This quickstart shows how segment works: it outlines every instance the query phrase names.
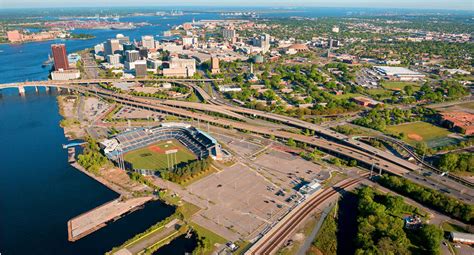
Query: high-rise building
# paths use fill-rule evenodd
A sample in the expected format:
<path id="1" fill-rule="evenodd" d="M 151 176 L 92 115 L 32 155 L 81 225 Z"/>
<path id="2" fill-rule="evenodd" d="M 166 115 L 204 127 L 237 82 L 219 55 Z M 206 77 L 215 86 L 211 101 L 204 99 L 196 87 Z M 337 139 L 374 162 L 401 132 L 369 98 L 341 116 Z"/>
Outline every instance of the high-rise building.
<path id="1" fill-rule="evenodd" d="M 211 73 L 214 74 L 220 73 L 219 63 L 219 59 L 216 57 L 211 57 Z"/>
<path id="2" fill-rule="evenodd" d="M 142 59 L 147 59 L 148 57 L 148 49 L 146 47 L 143 47 L 139 48 L 139 57 Z"/>
<path id="3" fill-rule="evenodd" d="M 52 44 L 51 47 L 54 63 L 54 67 L 56 71 L 63 70 L 67 70 L 69 69 L 69 65 L 67 57 L 66 46 L 63 44 Z"/>
<path id="4" fill-rule="evenodd" d="M 120 64 L 120 61 L 121 55 L 117 54 L 112 54 L 114 55 L 107 55 L 107 57 L 106 58 L 108 63 L 112 65 L 116 65 Z"/>
<path id="5" fill-rule="evenodd" d="M 236 37 L 236 33 L 235 29 L 233 29 L 225 28 L 224 30 L 223 28 L 222 35 L 223 33 L 223 38 L 227 40 L 231 40 Z"/>
<path id="6" fill-rule="evenodd" d="M 195 59 L 182 59 L 175 57 L 174 57 L 170 59 L 169 64 L 169 68 L 164 68 L 163 71 L 163 75 L 166 77 L 189 77 L 193 76 L 196 71 L 196 64 Z"/>
<path id="7" fill-rule="evenodd" d="M 147 67 L 146 63 L 136 63 L 135 66 L 135 76 L 138 77 L 143 77 L 147 76 Z"/>
<path id="8" fill-rule="evenodd" d="M 154 37 L 150 35 L 144 35 L 146 36 L 142 36 L 142 46 L 148 49 L 152 49 L 155 48 L 155 44 Z"/>
<path id="9" fill-rule="evenodd" d="M 253 45 L 262 48 L 262 52 L 265 53 L 270 49 L 270 35 L 268 34 L 264 34 L 256 38 L 253 38 Z"/>
<path id="10" fill-rule="evenodd" d="M 94 53 L 97 54 L 104 53 L 104 44 L 98 44 L 94 46 Z"/>
<path id="11" fill-rule="evenodd" d="M 135 61 L 140 59 L 139 51 L 135 50 L 129 50 L 125 52 L 126 61 L 129 62 L 135 62 Z"/>
<path id="12" fill-rule="evenodd" d="M 132 43 L 126 43 L 124 44 L 123 45 L 123 51 L 125 52 L 131 50 L 135 50 L 136 48 L 136 46 Z"/>
<path id="13" fill-rule="evenodd" d="M 104 44 L 104 55 L 112 55 L 120 52 L 120 43 L 118 39 L 108 39 Z"/>

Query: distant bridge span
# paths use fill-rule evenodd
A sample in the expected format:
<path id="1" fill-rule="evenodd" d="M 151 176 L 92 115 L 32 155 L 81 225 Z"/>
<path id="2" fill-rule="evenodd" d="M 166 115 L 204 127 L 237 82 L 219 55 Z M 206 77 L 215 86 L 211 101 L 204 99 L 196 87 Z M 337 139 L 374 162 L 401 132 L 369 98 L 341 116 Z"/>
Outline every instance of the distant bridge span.
<path id="1" fill-rule="evenodd" d="M 118 82 L 150 82 L 154 81 L 159 82 L 172 82 L 176 83 L 195 82 L 203 82 L 222 81 L 223 79 L 171 79 L 161 78 L 157 79 L 149 78 L 134 78 L 132 79 L 91 79 L 69 80 L 64 81 L 52 80 L 34 81 L 30 81 L 10 83 L 0 84 L 0 89 L 7 88 L 28 87 L 35 86 L 62 87 L 72 85 L 82 85 L 103 83 Z"/>

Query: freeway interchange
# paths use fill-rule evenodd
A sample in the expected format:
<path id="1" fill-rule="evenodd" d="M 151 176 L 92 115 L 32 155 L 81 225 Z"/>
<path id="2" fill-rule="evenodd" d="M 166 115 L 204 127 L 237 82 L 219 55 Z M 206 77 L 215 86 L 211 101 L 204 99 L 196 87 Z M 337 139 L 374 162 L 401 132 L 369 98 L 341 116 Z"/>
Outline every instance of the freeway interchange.
<path id="1" fill-rule="evenodd" d="M 161 81 L 169 81 L 192 88 L 207 103 L 199 103 L 171 100 L 161 100 L 128 95 L 107 90 L 95 85 L 103 82 L 105 83 L 115 81 L 111 79 L 72 80 L 70 81 L 42 81 L 6 84 L 0 85 L 0 89 L 25 86 L 42 86 L 55 87 L 74 90 L 83 93 L 94 94 L 98 96 L 121 104 L 205 122 L 215 125 L 266 136 L 272 136 L 284 140 L 292 139 L 297 142 L 301 142 L 338 156 L 356 160 L 375 174 L 386 172 L 405 177 L 411 180 L 426 186 L 440 188 L 463 200 L 472 201 L 474 193 L 471 186 L 465 186 L 451 180 L 444 176 L 435 175 L 432 177 L 422 176 L 423 167 L 342 134 L 305 121 L 290 117 L 237 106 L 211 96 L 194 82 L 209 82 L 214 80 L 210 79 L 193 80 L 189 79 L 144 79 L 130 79 L 126 82 Z M 272 125 L 264 125 L 255 119 L 264 119 L 285 126 L 314 131 L 315 136 L 308 136 L 290 132 Z"/>

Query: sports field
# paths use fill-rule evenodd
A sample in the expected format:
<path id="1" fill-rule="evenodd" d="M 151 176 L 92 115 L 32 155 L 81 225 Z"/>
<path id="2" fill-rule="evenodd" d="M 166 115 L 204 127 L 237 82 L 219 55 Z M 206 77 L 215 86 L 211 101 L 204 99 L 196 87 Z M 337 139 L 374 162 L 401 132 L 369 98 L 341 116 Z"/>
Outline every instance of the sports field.
<path id="1" fill-rule="evenodd" d="M 405 86 L 410 85 L 412 86 L 414 91 L 418 91 L 420 89 L 420 85 L 417 83 L 413 82 L 395 81 L 389 81 L 385 82 L 382 82 L 382 86 L 386 89 L 393 90 L 403 90 Z"/>
<path id="2" fill-rule="evenodd" d="M 414 122 L 410 123 L 403 124 L 390 126 L 386 127 L 388 131 L 395 134 L 402 133 L 402 132 L 406 134 L 404 141 L 412 145 L 418 142 L 425 142 L 429 145 L 431 144 L 435 145 L 437 140 L 442 140 L 446 139 L 449 134 L 452 134 L 447 129 L 438 127 L 426 122 Z"/>
<path id="3" fill-rule="evenodd" d="M 176 165 L 182 162 L 186 162 L 190 160 L 196 159 L 195 155 L 178 141 L 176 140 L 166 140 L 150 145 L 146 147 L 129 152 L 124 155 L 124 160 L 131 163 L 135 169 L 139 169 L 158 170 L 167 168 L 168 164 L 166 152 L 167 151 L 177 150 L 176 155 Z"/>

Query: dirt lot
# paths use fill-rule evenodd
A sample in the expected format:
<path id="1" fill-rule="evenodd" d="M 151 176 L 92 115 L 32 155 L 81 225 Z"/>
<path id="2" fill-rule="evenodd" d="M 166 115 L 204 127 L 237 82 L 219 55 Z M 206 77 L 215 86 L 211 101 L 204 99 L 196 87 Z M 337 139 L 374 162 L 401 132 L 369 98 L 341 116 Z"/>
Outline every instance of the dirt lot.
<path id="1" fill-rule="evenodd" d="M 110 104 L 107 103 L 94 97 L 86 97 L 80 107 L 82 107 L 81 111 L 83 115 L 84 120 L 94 121 L 95 120 L 100 116 L 104 114 L 109 108 Z"/>
<path id="2" fill-rule="evenodd" d="M 126 172 L 118 168 L 112 167 L 113 168 L 103 169 L 99 172 L 104 178 L 114 184 L 119 186 L 125 190 L 129 192 L 140 192 L 145 191 L 147 190 L 147 186 L 131 180 L 130 179 Z"/>

